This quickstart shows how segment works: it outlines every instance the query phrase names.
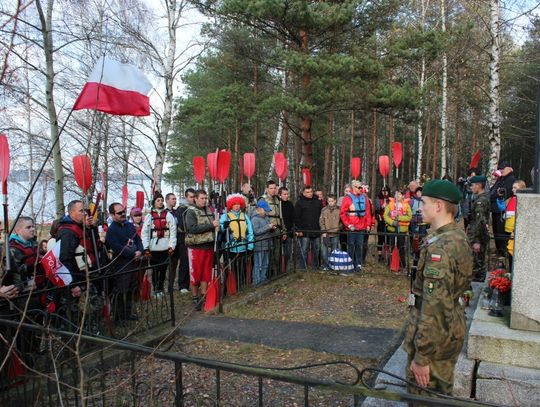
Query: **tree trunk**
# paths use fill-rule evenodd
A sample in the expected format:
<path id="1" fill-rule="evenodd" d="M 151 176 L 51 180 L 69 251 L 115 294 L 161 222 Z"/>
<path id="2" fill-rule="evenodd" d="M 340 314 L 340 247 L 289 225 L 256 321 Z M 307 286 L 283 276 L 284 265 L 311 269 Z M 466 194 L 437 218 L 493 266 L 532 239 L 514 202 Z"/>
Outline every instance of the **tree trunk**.
<path id="1" fill-rule="evenodd" d="M 420 106 L 418 110 L 418 122 L 416 127 L 417 149 L 417 157 L 416 178 L 420 179 L 422 175 L 423 149 L 423 117 L 424 115 L 423 100 L 420 101 Z M 421 67 L 419 83 L 418 85 L 421 93 L 424 88 L 425 84 L 426 66 L 426 59 L 423 52 L 421 59 Z M 420 22 L 421 26 L 421 30 L 424 31 L 427 6 L 426 5 L 426 0 L 421 0 L 421 17 Z M 428 158 L 429 161 L 429 155 Z"/>
<path id="2" fill-rule="evenodd" d="M 489 139 L 490 149 L 488 169 L 488 176 L 491 178 L 492 169 L 497 168 L 500 155 L 500 110 L 499 87 L 499 69 L 500 47 L 500 4 L 499 0 L 490 0 L 490 12 L 489 31 L 491 38 L 489 73 Z"/>
<path id="3" fill-rule="evenodd" d="M 300 123 L 302 143 L 302 158 L 301 163 L 302 167 L 313 168 L 313 142 L 311 132 L 312 118 L 302 114 L 300 118 L 301 124 Z M 304 29 L 300 29 L 301 50 L 306 56 L 309 53 L 308 46 L 309 41 L 308 34 Z M 304 73 L 302 79 L 302 92 L 301 92 L 303 100 L 307 99 L 308 90 L 311 80 L 309 73 Z"/>
<path id="4" fill-rule="evenodd" d="M 433 159 L 433 163 L 432 167 L 433 171 L 432 177 L 433 179 L 437 178 L 437 174 L 439 153 L 439 127 L 440 126 L 436 125 L 434 127 L 434 135 L 433 146 L 434 150 Z M 438 121 L 434 120 L 435 125 Z"/>
<path id="5" fill-rule="evenodd" d="M 155 167 L 153 171 L 156 190 L 161 190 L 161 185 L 163 177 L 163 170 L 166 159 L 166 153 L 169 135 L 172 127 L 173 109 L 174 89 L 173 85 L 175 73 L 176 51 L 176 36 L 178 25 L 179 17 L 182 10 L 182 6 L 179 7 L 177 0 L 169 0 L 165 2 L 168 22 L 168 44 L 167 51 L 163 68 L 163 76 L 165 84 L 164 107 L 160 130 L 158 136 Z"/>
<path id="6" fill-rule="evenodd" d="M 372 144 L 371 155 L 373 157 L 378 157 L 377 144 L 377 113 L 375 109 L 372 109 L 371 137 L 371 146 Z M 371 169 L 371 180 L 370 185 L 372 186 L 371 190 L 373 198 L 375 193 L 377 182 L 377 166 L 372 164 Z"/>
<path id="7" fill-rule="evenodd" d="M 442 59 L 442 89 L 441 112 L 441 177 L 446 176 L 448 171 L 447 164 L 447 133 L 446 135 L 447 127 L 447 78 L 448 74 L 446 50 L 443 50 Z M 441 0 L 441 29 L 443 36 L 446 34 L 446 0 Z"/>
<path id="8" fill-rule="evenodd" d="M 430 112 L 428 111 L 426 116 L 425 133 L 427 144 L 427 148 L 425 164 L 425 169 L 424 174 L 426 174 L 426 176 L 429 176 L 431 168 L 431 160 L 430 160 L 432 155 L 433 145 L 432 134 L 430 126 Z M 421 176 L 423 175 L 422 173 Z"/>
<path id="9" fill-rule="evenodd" d="M 393 153 L 392 146 L 395 139 L 394 119 L 391 111 L 387 118 L 387 127 L 388 135 L 389 149 L 391 168 L 394 168 L 393 161 Z M 389 185 L 393 185 L 393 171 L 390 171 L 388 181 Z M 396 185 L 398 181 L 398 172 L 396 169 Z M 404 169 L 405 165 L 403 162 L 401 165 L 402 170 Z"/>
<path id="10" fill-rule="evenodd" d="M 333 112 L 330 112 L 328 119 L 328 130 L 327 130 L 329 142 L 325 143 L 324 158 L 324 166 L 323 181 L 322 185 L 318 185 L 319 188 L 324 188 L 326 193 L 330 188 L 328 188 L 331 184 L 332 163 L 332 159 L 334 131 L 334 122 L 335 118 Z"/>
<path id="11" fill-rule="evenodd" d="M 53 54 L 54 50 L 52 32 L 52 19 L 54 0 L 49 0 L 47 4 L 46 16 L 44 13 L 41 4 L 41 0 L 36 0 L 36 7 L 39 15 L 46 66 L 46 103 L 50 126 L 50 137 L 53 144 L 54 182 L 56 209 L 56 217 L 59 218 L 65 214 L 64 199 L 63 195 L 64 191 L 64 182 L 63 184 L 64 175 L 59 138 L 59 129 L 54 97 L 54 84 L 55 76 L 53 58 Z"/>

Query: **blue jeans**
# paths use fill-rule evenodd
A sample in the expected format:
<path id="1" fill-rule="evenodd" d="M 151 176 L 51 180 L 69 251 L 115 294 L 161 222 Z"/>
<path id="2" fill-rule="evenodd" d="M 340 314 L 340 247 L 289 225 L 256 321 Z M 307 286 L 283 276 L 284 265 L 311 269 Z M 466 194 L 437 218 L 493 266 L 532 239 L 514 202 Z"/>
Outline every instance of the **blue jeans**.
<path id="1" fill-rule="evenodd" d="M 322 264 L 329 269 L 328 258 L 332 251 L 338 249 L 339 247 L 339 236 L 333 236 L 324 238 L 323 239 L 321 250 L 322 262 Z"/>
<path id="2" fill-rule="evenodd" d="M 363 263 L 363 251 L 365 230 L 358 230 L 360 231 L 348 232 L 347 235 L 347 251 L 352 260 L 355 267 L 361 266 Z"/>
<path id="3" fill-rule="evenodd" d="M 269 250 L 255 250 L 254 253 L 254 259 L 253 282 L 254 285 L 259 285 L 267 279 L 267 274 L 269 262 Z"/>
<path id="4" fill-rule="evenodd" d="M 320 236 L 318 235 L 314 237 L 300 237 L 300 247 L 301 251 L 300 256 L 298 260 L 298 268 L 308 269 L 308 259 L 309 247 L 311 247 L 312 257 L 312 268 L 318 268 L 319 263 L 320 241 Z"/>

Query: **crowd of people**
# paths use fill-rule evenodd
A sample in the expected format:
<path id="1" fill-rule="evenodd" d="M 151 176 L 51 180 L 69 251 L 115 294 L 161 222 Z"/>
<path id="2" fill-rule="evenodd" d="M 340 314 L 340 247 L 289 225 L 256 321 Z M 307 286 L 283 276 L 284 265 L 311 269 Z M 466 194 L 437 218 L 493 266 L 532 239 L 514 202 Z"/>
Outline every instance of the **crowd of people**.
<path id="1" fill-rule="evenodd" d="M 248 285 L 260 286 L 278 270 L 294 262 L 298 268 L 327 271 L 334 268 L 333 257 L 344 253 L 350 264 L 348 275 L 361 272 L 365 266 L 370 234 L 376 246 L 376 261 L 389 265 L 391 251 L 398 253 L 399 268 L 393 271 L 411 276 L 410 316 L 405 345 L 409 355 L 407 373 L 411 381 L 444 393 L 451 392 L 454 365 L 465 335 L 463 313 L 458 304 L 459 296 L 470 287 L 471 280 L 485 281 L 487 269 L 487 253 L 492 239 L 498 256 L 507 257 L 511 268 L 517 199 L 516 192 L 527 185 L 514 177 L 509 162 L 501 162 L 494 174 L 495 180 L 489 187 L 487 177 L 474 168 L 454 185 L 448 180 L 428 181 L 422 185 L 415 179 L 403 189 L 393 189 L 384 184 L 373 200 L 369 197 L 369 186 L 357 179 L 344 186 L 344 194 L 339 196 L 305 185 L 294 204 L 287 188 L 271 180 L 266 183 L 264 193 L 257 198 L 249 184 L 244 184 L 239 192 L 223 196 L 200 189 L 187 188 L 178 206 L 175 194 L 155 192 L 146 215 L 141 207 L 127 208 L 117 201 L 108 206 L 108 220 L 97 228 L 96 218 L 79 199 L 69 202 L 65 216 L 53 223 L 49 239 L 36 242 L 36 225 L 31 217 L 19 217 L 8 240 L 9 250 L 0 288 L 0 311 L 5 317 L 25 308 L 53 313 L 76 301 L 85 293 L 97 296 L 110 303 L 114 322 L 121 325 L 138 320 L 136 300 L 141 297 L 142 282 L 147 280 L 156 301 L 175 288 L 184 294 L 190 293 L 194 309 L 202 310 L 212 280 L 220 270 L 242 276 Z M 55 252 L 65 275 L 46 275 L 43 260 Z M 36 350 L 32 335 L 21 335 L 17 347 L 25 352 Z M 425 314 L 433 321 L 422 325 Z M 452 343 L 445 342 L 448 337 L 454 338 Z M 463 218 L 463 228 L 457 223 Z M 219 263 L 229 266 L 220 269 Z"/>
<path id="2" fill-rule="evenodd" d="M 373 201 L 369 196 L 369 186 L 356 179 L 344 186 L 344 195 L 327 194 L 308 185 L 304 186 L 295 203 L 291 202 L 288 187 L 279 187 L 272 179 L 266 183 L 264 192 L 258 199 L 248 183 L 243 184 L 240 192 L 220 198 L 203 190 L 186 189 L 179 206 L 175 194 L 169 193 L 164 197 L 158 192 L 152 197 L 150 210 L 145 215 L 142 208 L 131 208 L 130 213 L 121 203 L 113 203 L 108 207 L 109 217 L 105 225 L 105 234 L 98 232 L 94 219 L 79 199 L 68 203 L 66 216 L 53 223 L 50 241 L 35 242 L 35 226 L 32 218 L 20 217 L 9 240 L 11 268 L 3 278 L 2 297 L 8 297 L 35 288 L 45 288 L 47 284 L 39 259 L 60 240 L 59 260 L 70 272 L 69 294 L 75 298 L 81 295 L 89 271 L 91 276 L 106 267 L 114 277 L 109 288 L 115 291 L 116 320 L 137 320 L 132 304 L 134 294 L 141 281 L 140 274 L 123 272 L 144 261 L 152 268 L 145 276 L 151 280 L 154 296 L 163 297 L 169 266 L 178 291 L 190 293 L 196 308 L 201 309 L 217 259 L 216 250 L 222 249 L 230 263 L 234 261 L 236 272 L 251 271 L 248 284 L 259 285 L 266 281 L 271 270 L 282 261 L 296 261 L 296 267 L 326 270 L 332 269 L 332 254 L 341 251 L 346 252 L 351 264 L 350 272 L 360 272 L 365 265 L 370 235 L 375 235 L 377 261 L 388 264 L 391 250 L 396 247 L 399 254 L 399 270 L 393 270 L 405 274 L 413 274 L 418 265 L 420 249 L 430 226 L 423 216 L 422 185 L 415 179 L 402 190 L 383 185 Z M 463 198 L 455 218 L 462 217 L 474 259 L 474 280 L 483 281 L 487 272 L 486 254 L 490 240 L 488 225 L 490 219 L 498 255 L 512 257 L 513 245 L 512 235 L 516 204 L 515 191 L 525 187 L 524 181 L 515 181 L 510 164 L 502 161 L 497 171 L 495 183 L 488 189 L 486 177 L 473 169 L 457 183 Z M 42 305 L 48 307 L 60 299 L 49 296 Z"/>

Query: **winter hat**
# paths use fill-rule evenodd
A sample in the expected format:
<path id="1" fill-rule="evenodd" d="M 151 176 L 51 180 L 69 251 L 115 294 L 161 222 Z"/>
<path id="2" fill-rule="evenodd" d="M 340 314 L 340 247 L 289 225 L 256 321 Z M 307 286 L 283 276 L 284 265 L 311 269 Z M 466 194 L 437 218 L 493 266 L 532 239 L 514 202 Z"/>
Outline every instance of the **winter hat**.
<path id="1" fill-rule="evenodd" d="M 263 200 L 261 200 L 257 203 L 256 207 L 258 208 L 262 208 L 265 212 L 271 212 L 271 209 L 267 202 Z"/>
<path id="2" fill-rule="evenodd" d="M 246 205 L 244 197 L 241 194 L 237 193 L 227 195 L 226 202 L 227 211 L 231 211 L 233 206 L 236 204 L 240 204 L 241 208 L 241 209 L 245 209 Z"/>
<path id="3" fill-rule="evenodd" d="M 133 207 L 130 211 L 130 215 L 131 217 L 143 214 L 141 208 L 135 207 Z"/>

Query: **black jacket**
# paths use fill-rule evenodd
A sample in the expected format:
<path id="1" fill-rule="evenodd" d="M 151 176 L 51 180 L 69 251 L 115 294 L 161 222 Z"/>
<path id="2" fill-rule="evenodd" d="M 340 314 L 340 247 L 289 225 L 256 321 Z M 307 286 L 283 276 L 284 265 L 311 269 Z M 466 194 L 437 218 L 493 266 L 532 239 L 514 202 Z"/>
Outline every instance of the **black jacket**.
<path id="1" fill-rule="evenodd" d="M 503 194 L 503 201 L 512 196 L 512 189 L 513 185 L 516 180 L 512 172 L 506 176 L 498 178 L 494 185 L 490 188 L 490 192 L 489 194 L 490 198 L 490 202 L 491 212 L 496 213 L 501 213 L 500 209 L 499 209 L 497 204 L 497 200 L 499 193 Z"/>
<path id="2" fill-rule="evenodd" d="M 320 227 L 319 220 L 322 209 L 322 202 L 315 196 L 309 199 L 302 195 L 300 195 L 295 206 L 295 219 L 294 223 L 297 230 L 302 231 L 302 230 L 311 231 L 319 231 Z M 307 233 L 306 237 L 314 237 L 318 235 L 318 233 L 312 234 Z"/>
<path id="3" fill-rule="evenodd" d="M 282 215 L 283 219 L 287 232 L 292 232 L 294 229 L 295 209 L 293 204 L 289 201 L 282 201 L 281 203 Z"/>

